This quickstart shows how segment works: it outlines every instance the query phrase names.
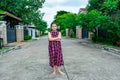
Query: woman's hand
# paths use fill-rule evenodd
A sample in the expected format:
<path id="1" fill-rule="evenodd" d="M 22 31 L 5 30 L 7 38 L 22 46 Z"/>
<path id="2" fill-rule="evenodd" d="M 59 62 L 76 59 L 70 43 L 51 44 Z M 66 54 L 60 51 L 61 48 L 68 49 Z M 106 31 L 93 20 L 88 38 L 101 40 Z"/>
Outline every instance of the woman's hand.
<path id="1" fill-rule="evenodd" d="M 54 38 L 51 37 L 50 32 L 48 34 L 48 40 L 51 41 L 60 41 L 61 39 L 61 34 L 60 31 L 58 37 Z"/>
<path id="2" fill-rule="evenodd" d="M 58 36 L 56 41 L 61 41 L 61 38 L 59 37 Z"/>
<path id="3" fill-rule="evenodd" d="M 59 32 L 59 34 L 57 38 L 57 41 L 61 41 L 61 32 Z"/>

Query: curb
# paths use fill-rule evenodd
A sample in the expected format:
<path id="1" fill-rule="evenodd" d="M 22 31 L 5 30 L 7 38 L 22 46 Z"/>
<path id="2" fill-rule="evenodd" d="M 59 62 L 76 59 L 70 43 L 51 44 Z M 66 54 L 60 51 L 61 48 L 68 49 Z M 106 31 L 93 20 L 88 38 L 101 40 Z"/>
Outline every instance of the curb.
<path id="1" fill-rule="evenodd" d="M 84 43 L 81 42 L 81 44 L 89 47 L 92 47 L 105 50 L 116 54 L 120 55 L 120 50 L 118 49 L 113 48 L 109 48 L 104 45 L 98 45 L 100 44 L 95 45 L 95 44 L 86 43 L 82 42 Z"/>
<path id="2" fill-rule="evenodd" d="M 16 46 L 6 46 L 11 48 L 10 49 L 5 51 L 0 52 L 0 56 L 2 56 L 4 54 L 13 50 L 17 50 L 23 48 L 21 47 L 25 45 L 18 45 Z M 37 40 L 41 38 L 36 38 L 38 39 L 29 40 L 26 42 L 32 42 Z"/>
<path id="3" fill-rule="evenodd" d="M 5 53 L 9 52 L 13 50 L 21 49 L 23 47 L 19 46 L 15 46 L 13 47 L 8 50 L 1 52 L 0 53 L 1 56 Z"/>

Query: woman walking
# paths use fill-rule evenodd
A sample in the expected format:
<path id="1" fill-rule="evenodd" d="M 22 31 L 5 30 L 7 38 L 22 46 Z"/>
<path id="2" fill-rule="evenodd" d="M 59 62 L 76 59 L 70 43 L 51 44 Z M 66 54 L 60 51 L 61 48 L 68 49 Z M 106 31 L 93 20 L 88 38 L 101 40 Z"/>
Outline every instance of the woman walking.
<path id="1" fill-rule="evenodd" d="M 51 30 L 48 34 L 49 46 L 48 44 L 49 54 L 49 61 L 50 59 L 49 64 L 53 69 L 53 74 L 56 74 L 56 67 L 57 69 L 59 74 L 64 75 L 64 74 L 61 70 L 61 65 L 64 65 L 63 57 L 62 53 L 61 42 L 61 32 L 57 31 L 57 24 L 53 22 L 52 24 L 51 22 Z"/>

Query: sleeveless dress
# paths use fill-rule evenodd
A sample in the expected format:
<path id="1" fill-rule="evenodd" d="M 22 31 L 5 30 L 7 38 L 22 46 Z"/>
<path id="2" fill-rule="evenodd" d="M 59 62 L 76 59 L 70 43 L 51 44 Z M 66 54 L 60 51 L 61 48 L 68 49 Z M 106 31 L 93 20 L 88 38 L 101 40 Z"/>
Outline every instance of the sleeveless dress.
<path id="1" fill-rule="evenodd" d="M 64 65 L 63 56 L 62 54 L 61 41 L 49 41 L 49 46 L 48 44 L 49 52 L 49 64 L 51 67 L 55 66 L 59 66 Z M 52 31 L 50 32 L 51 36 L 51 37 L 56 38 L 54 37 L 58 37 L 59 33 L 58 31 Z"/>

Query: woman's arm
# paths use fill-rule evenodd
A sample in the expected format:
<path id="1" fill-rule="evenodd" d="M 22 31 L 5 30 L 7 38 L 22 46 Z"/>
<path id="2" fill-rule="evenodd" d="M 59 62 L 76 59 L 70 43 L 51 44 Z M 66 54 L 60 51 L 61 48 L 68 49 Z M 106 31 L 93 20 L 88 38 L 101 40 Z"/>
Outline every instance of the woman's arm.
<path id="1" fill-rule="evenodd" d="M 48 40 L 51 41 L 55 41 L 59 39 L 58 37 L 54 38 L 52 38 L 50 32 L 48 32 Z"/>
<path id="2" fill-rule="evenodd" d="M 61 33 L 60 31 L 58 37 L 57 41 L 60 41 L 62 38 Z"/>

